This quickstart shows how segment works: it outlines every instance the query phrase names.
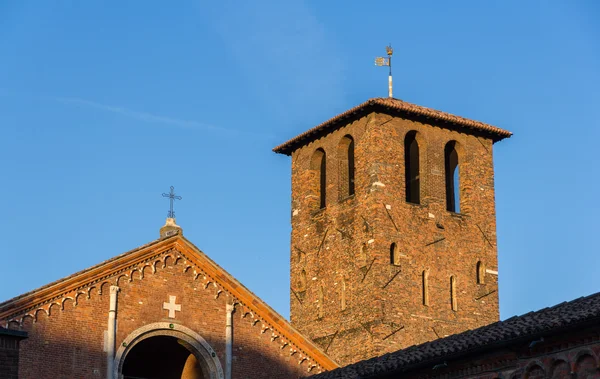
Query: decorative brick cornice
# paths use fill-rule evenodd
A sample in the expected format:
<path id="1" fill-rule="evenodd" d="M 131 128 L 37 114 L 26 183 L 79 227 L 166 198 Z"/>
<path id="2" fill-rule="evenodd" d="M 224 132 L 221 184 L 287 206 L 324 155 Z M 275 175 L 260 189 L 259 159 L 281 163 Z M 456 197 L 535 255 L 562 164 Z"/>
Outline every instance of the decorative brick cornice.
<path id="1" fill-rule="evenodd" d="M 51 316 L 55 306 L 62 311 L 67 300 L 72 300 L 75 307 L 78 303 L 80 296 L 90 297 L 90 292 L 96 290 L 100 296 L 104 285 L 118 285 L 121 280 L 133 281 L 136 275 L 141 281 L 148 272 L 156 273 L 157 265 L 166 268 L 168 258 L 172 259 L 175 265 L 182 264 L 183 272 L 190 273 L 192 281 L 201 280 L 203 289 L 213 291 L 215 300 L 224 295 L 230 297 L 230 302 L 241 308 L 241 319 L 249 318 L 252 326 L 261 326 L 256 330 L 261 334 L 269 333 L 272 343 L 277 343 L 281 349 L 289 349 L 290 356 L 298 356 L 298 363 L 306 366 L 307 371 L 318 373 L 336 368 L 339 366 L 316 346 L 297 331 L 281 316 L 181 235 L 176 235 L 141 247 L 35 290 L 19 296 L 0 304 L 0 323 L 8 325 L 14 323 L 22 325 L 26 318 L 31 317 L 35 323 L 39 311 Z"/>
<path id="2" fill-rule="evenodd" d="M 183 237 L 179 238 L 176 245 L 178 250 L 199 268 L 203 271 L 206 276 L 213 279 L 230 295 L 234 298 L 235 302 L 245 307 L 241 313 L 252 318 L 251 324 L 255 327 L 260 321 L 262 334 L 270 331 L 272 342 L 279 341 L 282 349 L 288 347 L 292 356 L 298 354 L 300 364 L 307 360 L 314 360 L 314 367 L 309 363 L 308 368 L 310 372 L 313 368 L 320 367 L 323 371 L 340 367 L 319 348 L 302 335 L 286 320 L 254 294 Z"/>
<path id="3" fill-rule="evenodd" d="M 443 127 L 451 129 L 458 129 L 464 132 L 474 134 L 482 134 L 490 138 L 495 142 L 510 137 L 512 133 L 489 124 L 469 119 L 429 108 L 406 102 L 402 100 L 393 98 L 372 98 L 363 103 L 348 110 L 316 126 L 278 146 L 272 149 L 274 152 L 282 154 L 289 155 L 298 148 L 318 138 L 323 135 L 330 133 L 343 125 L 348 119 L 374 111 L 381 111 L 385 113 L 394 112 L 409 116 L 435 120 Z"/>
<path id="4" fill-rule="evenodd" d="M 97 265 L 14 298 L 0 304 L 0 320 L 9 320 L 18 315 L 37 309 L 44 308 L 49 315 L 49 308 L 54 304 L 58 305 L 63 309 L 64 301 L 70 298 L 76 302 L 77 295 L 85 294 L 88 298 L 91 290 L 97 287 L 98 293 L 102 294 L 101 290 L 103 283 L 110 283 L 110 279 L 117 275 L 117 282 L 124 273 L 141 264 L 151 261 L 173 248 L 174 237 L 146 245 L 113 258 Z"/>

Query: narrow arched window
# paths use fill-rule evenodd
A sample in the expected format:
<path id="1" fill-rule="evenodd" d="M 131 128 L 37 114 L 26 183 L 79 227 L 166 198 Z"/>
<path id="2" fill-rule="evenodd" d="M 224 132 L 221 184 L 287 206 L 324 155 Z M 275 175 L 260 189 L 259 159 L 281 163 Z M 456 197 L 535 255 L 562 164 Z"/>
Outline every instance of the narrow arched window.
<path id="1" fill-rule="evenodd" d="M 422 297 L 423 305 L 428 306 L 429 304 L 428 283 L 428 274 L 429 274 L 428 270 L 424 270 L 422 273 Z"/>
<path id="2" fill-rule="evenodd" d="M 451 303 L 451 307 L 453 311 L 457 311 L 457 307 L 456 288 L 456 280 L 454 276 L 451 276 L 450 281 L 450 291 Z"/>
<path id="3" fill-rule="evenodd" d="M 411 203 L 420 204 L 420 167 L 419 146 L 416 137 L 416 131 L 411 131 L 406 135 L 404 143 L 405 161 L 405 179 L 406 201 Z"/>
<path id="4" fill-rule="evenodd" d="M 476 266 L 477 284 L 485 284 L 485 265 L 480 261 L 478 261 Z"/>
<path id="5" fill-rule="evenodd" d="M 395 242 L 391 244 L 390 249 L 390 263 L 394 265 L 398 265 L 400 264 L 399 259 L 399 255 L 397 250 L 397 245 Z"/>
<path id="6" fill-rule="evenodd" d="M 354 140 L 350 135 L 346 135 L 340 142 L 338 148 L 339 170 L 339 193 L 340 201 L 355 194 L 355 168 L 354 145 Z"/>
<path id="7" fill-rule="evenodd" d="M 322 209 L 326 207 L 326 186 L 327 182 L 326 171 L 326 152 L 320 148 L 315 151 L 311 160 L 311 170 L 318 172 L 315 179 L 317 181 L 316 185 L 317 191 L 317 195 L 319 199 L 319 208 Z"/>
<path id="8" fill-rule="evenodd" d="M 446 204 L 447 210 L 453 212 L 460 213 L 460 184 L 459 161 L 458 153 L 457 153 L 455 141 L 449 141 L 445 147 L 445 170 Z"/>

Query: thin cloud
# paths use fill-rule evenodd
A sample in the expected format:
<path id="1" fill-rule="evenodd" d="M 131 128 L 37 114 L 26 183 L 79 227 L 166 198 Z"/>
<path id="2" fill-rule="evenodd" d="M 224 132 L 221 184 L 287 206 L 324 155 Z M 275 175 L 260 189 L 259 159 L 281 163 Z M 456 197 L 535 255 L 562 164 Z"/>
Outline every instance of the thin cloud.
<path id="1" fill-rule="evenodd" d="M 162 116 L 145 112 L 141 112 L 118 106 L 113 106 L 77 98 L 54 97 L 54 99 L 64 104 L 77 105 L 81 105 L 109 112 L 118 114 L 146 122 L 168 125 L 190 129 L 201 129 L 232 133 L 236 131 L 192 120 L 187 120 Z"/>

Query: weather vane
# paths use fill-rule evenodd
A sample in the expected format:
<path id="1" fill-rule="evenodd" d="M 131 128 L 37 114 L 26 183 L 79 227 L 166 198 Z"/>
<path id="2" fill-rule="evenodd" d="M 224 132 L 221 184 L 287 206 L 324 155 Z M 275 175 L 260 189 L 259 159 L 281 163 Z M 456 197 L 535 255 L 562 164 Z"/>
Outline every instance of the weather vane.
<path id="1" fill-rule="evenodd" d="M 388 94 L 391 99 L 393 97 L 392 88 L 392 58 L 393 50 L 390 43 L 390 45 L 386 46 L 386 52 L 388 56 L 387 58 L 383 57 L 376 57 L 375 60 L 375 65 L 378 66 L 389 66 Z"/>
<path id="2" fill-rule="evenodd" d="M 176 196 L 174 192 L 174 188 L 172 185 L 170 188 L 170 193 L 163 193 L 162 196 L 164 197 L 168 197 L 170 200 L 170 209 L 168 213 L 168 218 L 175 218 L 174 205 L 174 201 L 176 200 L 180 200 L 183 198 L 180 196 Z"/>

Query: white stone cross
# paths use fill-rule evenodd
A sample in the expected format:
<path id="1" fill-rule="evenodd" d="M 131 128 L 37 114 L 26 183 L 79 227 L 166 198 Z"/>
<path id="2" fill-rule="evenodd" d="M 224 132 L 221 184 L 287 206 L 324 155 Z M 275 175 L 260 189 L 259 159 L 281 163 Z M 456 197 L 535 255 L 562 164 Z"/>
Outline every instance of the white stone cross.
<path id="1" fill-rule="evenodd" d="M 181 304 L 176 304 L 176 296 L 169 295 L 169 302 L 164 302 L 163 305 L 163 309 L 169 311 L 168 317 L 171 318 L 175 318 L 175 311 L 181 311 Z"/>

